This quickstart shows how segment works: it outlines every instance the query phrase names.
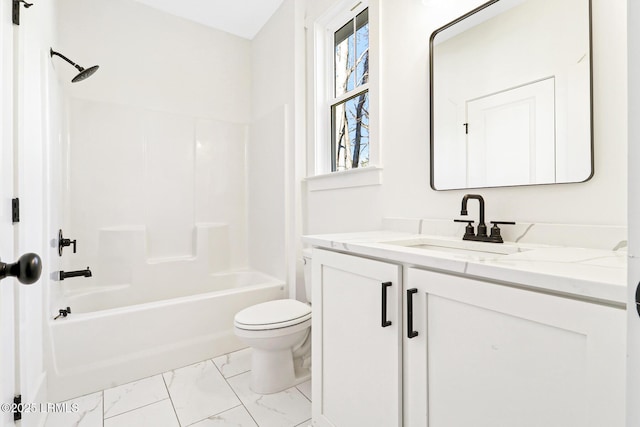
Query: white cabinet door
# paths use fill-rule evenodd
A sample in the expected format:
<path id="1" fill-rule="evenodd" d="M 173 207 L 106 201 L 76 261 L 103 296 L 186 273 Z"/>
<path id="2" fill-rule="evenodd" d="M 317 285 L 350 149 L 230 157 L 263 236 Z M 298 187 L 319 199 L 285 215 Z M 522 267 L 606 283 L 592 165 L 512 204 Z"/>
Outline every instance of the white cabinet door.
<path id="1" fill-rule="evenodd" d="M 408 339 L 406 327 L 404 334 L 404 388 L 405 426 L 454 427 L 513 426 L 524 427 L 609 426 L 624 426 L 625 404 L 625 310 L 528 291 L 471 279 L 410 268 L 405 276 L 405 309 L 409 299 L 406 290 L 416 289 L 411 295 L 413 306 L 413 328 L 419 335 Z"/>
<path id="2" fill-rule="evenodd" d="M 313 350 L 312 362 L 313 366 L 313 423 L 317 426 L 351 427 L 358 426 L 380 426 L 388 427 L 401 426 L 401 325 L 402 319 L 400 314 L 401 268 L 396 265 L 338 253 L 313 249 L 313 314 L 312 318 Z"/>

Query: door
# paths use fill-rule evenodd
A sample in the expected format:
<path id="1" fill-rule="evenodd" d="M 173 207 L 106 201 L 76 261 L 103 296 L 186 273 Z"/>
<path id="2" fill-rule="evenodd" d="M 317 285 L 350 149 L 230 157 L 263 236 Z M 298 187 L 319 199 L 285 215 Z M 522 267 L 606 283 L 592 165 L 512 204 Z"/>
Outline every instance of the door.
<path id="1" fill-rule="evenodd" d="M 45 175 L 48 171 L 45 148 L 49 145 L 47 121 L 49 112 L 47 87 L 49 83 L 47 70 L 50 70 L 49 45 L 51 38 L 47 36 L 52 5 L 41 2 L 28 9 L 21 8 L 20 26 L 14 26 L 15 71 L 13 81 L 16 88 L 14 108 L 14 197 L 20 197 L 20 221 L 14 225 L 15 247 L 13 262 L 26 253 L 36 253 L 48 262 L 48 253 L 54 252 L 50 245 L 44 246 L 53 240 L 55 234 L 51 233 L 49 239 L 45 238 L 46 217 L 45 212 Z M 44 365 L 44 326 L 46 322 L 44 304 L 45 277 L 28 286 L 22 285 L 16 287 L 16 360 L 18 380 L 15 393 L 21 395 L 23 404 L 46 402 L 46 375 Z M 47 413 L 24 411 L 20 425 L 28 427 L 41 425 Z"/>
<path id="2" fill-rule="evenodd" d="M 625 339 L 625 309 L 617 308 L 524 290 L 477 280 L 411 268 L 405 277 L 405 288 L 412 291 L 405 304 L 412 304 L 414 331 L 412 339 L 406 330 L 404 348 L 405 426 L 454 427 L 484 427 L 505 426 L 532 427 L 547 426 L 624 427 Z"/>
<path id="3" fill-rule="evenodd" d="M 472 100 L 467 102 L 467 121 L 466 125 L 468 152 L 468 178 L 467 187 L 499 186 L 507 182 L 512 185 L 551 183 L 556 181 L 555 152 L 555 109 L 554 78 L 549 78 Z"/>
<path id="4" fill-rule="evenodd" d="M 14 161 L 13 142 L 13 33 L 11 21 L 11 2 L 5 1 L 0 7 L 0 139 L 0 259 L 4 262 L 14 260 L 14 230 L 12 224 L 11 211 L 10 207 L 13 194 L 13 165 Z M 15 281 L 11 279 L 0 280 L 0 404 L 12 403 L 16 387 L 15 364 L 15 328 L 14 295 Z M 6 411 L 0 411 L 0 427 L 13 425 L 13 415 Z"/>
<path id="5" fill-rule="evenodd" d="M 50 13 L 50 6 L 32 9 L 21 17 L 21 26 L 12 24 L 12 1 L 6 1 L 0 7 L 0 237 L 0 261 L 12 265 L 23 254 L 28 252 L 42 254 L 45 248 L 44 229 L 45 225 L 43 159 L 45 140 L 45 91 L 42 85 L 46 54 L 42 29 L 45 17 Z M 22 395 L 22 404 L 36 404 L 45 401 L 46 381 L 43 363 L 43 287 L 41 281 L 32 282 L 23 276 L 21 282 L 30 282 L 28 286 L 21 285 L 15 277 L 5 277 L 0 282 L 0 405 L 12 404 L 15 395 Z M 20 422 L 25 427 L 42 425 L 46 413 L 24 412 Z M 0 427 L 14 425 L 14 414 L 4 406 L 0 412 Z M 19 222 L 12 217 L 12 201 L 19 197 L 21 209 Z M 36 264 L 41 269 L 43 263 L 38 256 Z M 29 270 L 40 277 L 39 271 Z"/>
<path id="6" fill-rule="evenodd" d="M 367 426 L 402 427 L 401 412 L 401 325 L 400 306 L 401 268 L 393 264 L 317 249 L 313 253 L 312 261 L 313 311 L 312 317 L 313 353 L 313 399 L 312 404 L 314 425 L 342 427 Z"/>

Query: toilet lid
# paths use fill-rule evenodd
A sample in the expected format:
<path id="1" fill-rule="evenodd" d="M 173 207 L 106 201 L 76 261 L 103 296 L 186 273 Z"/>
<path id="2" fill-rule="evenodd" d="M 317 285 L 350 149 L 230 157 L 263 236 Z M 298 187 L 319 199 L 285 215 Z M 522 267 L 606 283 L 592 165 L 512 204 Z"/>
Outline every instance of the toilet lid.
<path id="1" fill-rule="evenodd" d="M 247 308 L 237 313 L 234 320 L 235 325 L 242 329 L 270 329 L 283 328 L 301 323 L 311 318 L 311 309 L 308 305 L 296 300 L 290 299 L 281 299 L 258 304 Z"/>

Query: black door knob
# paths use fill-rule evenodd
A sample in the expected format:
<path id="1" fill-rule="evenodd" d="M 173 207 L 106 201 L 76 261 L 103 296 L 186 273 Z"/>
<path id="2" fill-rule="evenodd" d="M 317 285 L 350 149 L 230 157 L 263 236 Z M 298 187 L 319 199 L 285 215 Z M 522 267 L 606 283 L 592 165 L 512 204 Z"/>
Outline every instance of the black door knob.
<path id="1" fill-rule="evenodd" d="M 16 277 L 22 284 L 34 284 L 40 277 L 42 269 L 42 262 L 40 257 L 34 253 L 26 253 L 19 258 L 17 262 L 11 264 L 0 262 L 0 280 L 8 276 Z"/>

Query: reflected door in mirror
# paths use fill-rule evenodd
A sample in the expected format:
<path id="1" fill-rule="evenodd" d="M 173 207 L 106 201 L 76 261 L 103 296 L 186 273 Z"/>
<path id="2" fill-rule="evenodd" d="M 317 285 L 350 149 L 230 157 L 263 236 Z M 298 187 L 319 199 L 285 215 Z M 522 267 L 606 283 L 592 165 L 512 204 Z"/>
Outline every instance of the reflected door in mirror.
<path id="1" fill-rule="evenodd" d="M 591 110 L 591 56 L 589 0 L 494 0 L 479 7 L 435 31 L 430 42 L 431 136 L 431 187 L 437 190 L 575 182 L 588 180 L 593 172 Z"/>

